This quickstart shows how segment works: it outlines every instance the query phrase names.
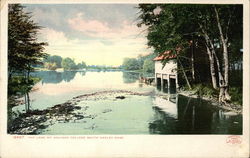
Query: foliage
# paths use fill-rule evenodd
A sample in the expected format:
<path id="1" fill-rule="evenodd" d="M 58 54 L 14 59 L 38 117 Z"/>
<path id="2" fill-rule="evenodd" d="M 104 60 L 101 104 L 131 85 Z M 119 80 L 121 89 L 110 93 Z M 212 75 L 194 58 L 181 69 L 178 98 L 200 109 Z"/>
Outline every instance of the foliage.
<path id="1" fill-rule="evenodd" d="M 43 53 L 44 48 L 47 44 L 43 42 L 38 42 L 37 40 L 37 36 L 38 32 L 41 27 L 36 24 L 31 18 L 30 13 L 26 13 L 23 9 L 24 7 L 19 4 L 11 4 L 9 5 L 8 24 L 8 67 L 9 79 L 13 73 L 18 72 L 24 72 L 28 74 L 29 76 L 29 72 L 33 70 L 32 64 L 33 65 L 35 65 L 42 61 L 40 60 L 47 54 Z"/>
<path id="2" fill-rule="evenodd" d="M 219 93 L 219 91 L 214 89 L 209 85 L 200 84 L 196 84 L 194 85 L 193 85 L 191 90 L 196 94 L 201 97 L 203 96 L 208 97 L 217 97 Z M 242 87 L 230 87 L 229 90 L 229 92 L 232 97 L 231 102 L 236 104 L 238 105 L 242 105 Z M 188 90 L 188 88 L 186 87 L 184 87 L 184 90 Z"/>
<path id="3" fill-rule="evenodd" d="M 143 67 L 143 71 L 147 73 L 154 73 L 155 69 L 154 62 L 152 59 L 146 59 L 144 62 Z"/>
<path id="4" fill-rule="evenodd" d="M 242 89 L 241 87 L 230 87 L 229 90 L 230 95 L 232 96 L 231 101 L 236 104 L 238 105 L 242 105 L 243 102 Z"/>
<path id="5" fill-rule="evenodd" d="M 51 56 L 50 55 L 46 57 L 45 57 L 43 61 L 45 63 L 55 63 L 56 65 L 55 64 L 56 68 L 61 68 L 62 57 L 60 56 L 55 55 Z"/>
<path id="6" fill-rule="evenodd" d="M 44 68 L 48 69 L 49 70 L 56 70 L 58 68 L 63 68 L 65 70 L 70 70 L 83 69 L 87 67 L 86 63 L 83 61 L 80 63 L 76 64 L 74 60 L 70 58 L 66 58 L 64 59 L 60 56 L 56 55 L 50 56 L 52 55 L 50 55 L 46 56 L 43 60 L 43 64 Z"/>
<path id="7" fill-rule="evenodd" d="M 135 58 L 125 58 L 123 62 L 123 68 L 126 70 L 136 70 L 140 69 L 140 66 L 138 62 Z"/>
<path id="8" fill-rule="evenodd" d="M 123 69 L 128 70 L 141 70 L 145 72 L 154 72 L 154 65 L 153 58 L 157 57 L 156 56 L 155 54 L 150 54 L 148 55 L 140 55 L 136 58 L 125 58 L 123 61 L 123 66 L 122 64 Z M 145 66 L 144 65 L 145 63 L 146 60 L 147 62 Z M 144 68 L 145 67 L 145 71 Z"/>
<path id="9" fill-rule="evenodd" d="M 77 67 L 73 59 L 66 57 L 68 58 L 63 59 L 62 62 L 62 68 L 65 70 L 72 70 L 77 69 Z"/>
<path id="10" fill-rule="evenodd" d="M 40 78 L 32 77 L 28 79 L 30 80 L 28 80 L 23 76 L 13 76 L 10 80 L 9 78 L 8 89 L 8 95 L 10 96 L 15 95 L 13 96 L 18 95 L 24 95 L 24 94 L 29 92 L 32 89 L 33 85 L 39 81 L 40 81 Z"/>
<path id="11" fill-rule="evenodd" d="M 86 63 L 82 61 L 82 62 L 77 64 L 77 68 L 79 69 L 83 69 L 87 67 Z"/>
<path id="12" fill-rule="evenodd" d="M 57 65 L 54 61 L 53 63 L 49 62 L 45 62 L 44 65 L 44 67 L 48 69 L 49 70 L 56 70 L 57 69 Z"/>
<path id="13" fill-rule="evenodd" d="M 194 93 L 201 97 L 203 96 L 210 97 L 214 97 L 218 95 L 218 91 L 214 89 L 212 89 L 214 88 L 208 85 L 200 84 L 195 84 L 197 85 L 193 85 L 192 90 L 193 92 L 194 90 Z"/>
<path id="14" fill-rule="evenodd" d="M 225 101 L 230 100 L 230 96 L 228 95 L 229 79 L 229 59 L 232 64 L 235 60 L 238 65 L 241 61 L 242 54 L 239 54 L 239 49 L 242 48 L 242 18 L 243 10 L 242 5 L 203 5 L 197 4 L 193 5 L 179 4 L 139 4 L 140 13 L 138 19 L 139 19 L 138 26 L 145 25 L 148 29 L 147 40 L 148 38 L 148 46 L 154 48 L 156 54 L 161 54 L 170 49 L 171 54 L 177 56 L 177 59 L 187 56 L 187 50 L 193 47 L 199 47 L 201 51 L 207 52 L 208 56 L 203 56 L 203 58 L 207 58 L 209 62 L 208 68 L 209 67 L 213 85 L 216 90 L 218 85 L 220 89 L 220 97 L 221 101 Z M 178 60 L 179 66 L 185 65 L 185 69 L 189 67 L 195 68 L 192 64 L 184 64 L 182 60 Z M 188 85 L 189 82 L 188 72 L 185 76 Z M 195 59 L 191 58 L 190 63 Z M 163 63 L 168 62 L 165 59 Z M 231 56 L 228 58 L 229 52 Z M 202 56 L 202 54 L 198 54 L 198 56 Z M 194 44 L 194 38 L 196 42 Z M 192 72 L 198 72 L 197 70 Z M 193 81 L 194 77 L 192 77 Z"/>

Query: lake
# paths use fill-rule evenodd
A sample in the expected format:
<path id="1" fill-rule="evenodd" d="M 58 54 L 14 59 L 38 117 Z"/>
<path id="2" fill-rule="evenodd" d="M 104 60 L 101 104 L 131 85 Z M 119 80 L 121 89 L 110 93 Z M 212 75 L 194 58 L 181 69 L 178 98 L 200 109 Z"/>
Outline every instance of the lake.
<path id="1" fill-rule="evenodd" d="M 226 112 L 213 106 L 210 102 L 200 99 L 192 98 L 181 95 L 171 91 L 161 90 L 153 86 L 147 85 L 140 83 L 138 79 L 140 75 L 138 73 L 117 71 L 96 72 L 92 71 L 67 71 L 63 72 L 49 71 L 42 71 L 31 74 L 43 79 L 35 85 L 34 90 L 30 94 L 31 109 L 37 109 L 42 110 L 67 101 L 77 96 L 87 94 L 99 93 L 93 97 L 85 100 L 78 103 L 79 106 L 85 107 L 81 112 L 90 117 L 75 121 L 63 122 L 57 122 L 49 126 L 45 129 L 41 129 L 39 134 L 59 135 L 64 134 L 70 135 L 95 134 L 242 134 L 242 115 Z M 113 92 L 118 90 L 140 93 L 149 95 L 133 95 L 126 93 L 122 94 Z M 24 112 L 25 106 L 21 105 L 14 108 L 14 111 Z M 124 95 L 125 99 L 117 99 L 116 96 Z"/>

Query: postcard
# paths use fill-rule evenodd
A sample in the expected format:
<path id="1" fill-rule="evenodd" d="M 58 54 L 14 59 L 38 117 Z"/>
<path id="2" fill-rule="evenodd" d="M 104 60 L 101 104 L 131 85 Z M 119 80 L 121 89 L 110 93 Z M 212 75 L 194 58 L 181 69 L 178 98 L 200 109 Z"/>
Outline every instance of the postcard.
<path id="1" fill-rule="evenodd" d="M 249 157 L 249 31 L 249 0 L 236 1 L 169 1 L 155 0 L 145 1 L 83 0 L 75 1 L 57 0 L 53 1 L 31 0 L 6 0 L 1 2 L 1 52 L 0 56 L 1 108 L 0 157 L 160 157 Z"/>

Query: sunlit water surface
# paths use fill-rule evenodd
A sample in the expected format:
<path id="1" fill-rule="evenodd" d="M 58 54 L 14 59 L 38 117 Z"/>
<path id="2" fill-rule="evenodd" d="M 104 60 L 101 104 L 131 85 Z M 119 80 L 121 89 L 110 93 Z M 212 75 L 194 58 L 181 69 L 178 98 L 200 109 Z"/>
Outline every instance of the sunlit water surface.
<path id="1" fill-rule="evenodd" d="M 121 100 L 114 100 L 84 101 L 89 108 L 84 112 L 87 114 L 95 115 L 95 118 L 86 118 L 76 122 L 58 123 L 54 124 L 43 130 L 41 134 L 65 134 L 69 135 L 78 134 L 242 134 L 242 116 L 229 113 L 216 108 L 206 101 L 199 99 L 191 98 L 176 94 L 167 94 L 158 90 L 154 87 L 139 83 L 139 74 L 135 73 L 118 71 L 114 72 L 83 72 L 69 71 L 65 72 L 47 71 L 33 73 L 33 75 L 43 79 L 35 85 L 35 90 L 30 93 L 31 105 L 31 109 L 45 109 L 59 103 L 63 103 L 71 99 L 76 96 L 97 92 L 113 90 L 127 90 L 140 93 L 151 92 L 150 94 L 163 94 L 169 96 L 164 99 L 155 95 L 143 96 L 131 95 Z M 18 106 L 13 110 L 24 112 L 24 106 Z M 108 108 L 109 112 L 105 112 Z"/>

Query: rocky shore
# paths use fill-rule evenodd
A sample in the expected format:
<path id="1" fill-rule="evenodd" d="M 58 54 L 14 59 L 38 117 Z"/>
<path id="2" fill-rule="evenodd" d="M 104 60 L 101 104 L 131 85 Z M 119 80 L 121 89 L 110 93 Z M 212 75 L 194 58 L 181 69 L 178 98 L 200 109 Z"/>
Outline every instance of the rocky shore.
<path id="1" fill-rule="evenodd" d="M 22 113 L 17 117 L 10 122 L 12 122 L 8 127 L 8 134 L 37 134 L 42 133 L 43 130 L 52 125 L 56 123 L 76 123 L 80 121 L 85 121 L 88 119 L 94 119 L 98 115 L 86 112 L 90 106 L 85 102 L 90 101 L 96 101 L 105 100 L 116 101 L 126 99 L 132 96 L 155 96 L 160 97 L 164 99 L 168 99 L 168 94 L 164 94 L 154 91 L 141 93 L 124 90 L 113 90 L 109 91 L 104 91 L 87 94 L 77 96 L 67 101 L 67 102 L 55 105 L 52 107 L 42 110 L 33 110 L 26 113 Z M 209 101 L 212 105 L 216 107 L 224 110 L 228 112 L 232 112 L 235 114 L 241 114 L 242 110 L 239 106 L 231 104 L 230 106 L 221 105 L 215 98 L 202 97 L 202 99 Z M 179 94 L 193 98 L 199 98 L 199 96 L 189 91 L 190 92 L 184 91 L 177 93 Z M 112 109 L 105 109 L 100 113 L 107 113 L 112 111 Z"/>
<path id="2" fill-rule="evenodd" d="M 42 130 L 47 128 L 47 127 L 56 123 L 76 122 L 87 118 L 91 118 L 93 119 L 97 116 L 84 113 L 90 107 L 83 102 L 86 101 L 91 101 L 89 100 L 95 101 L 109 99 L 113 101 L 122 99 L 126 99 L 128 96 L 135 95 L 144 96 L 148 95 L 152 95 L 152 92 L 142 93 L 135 92 L 122 90 L 118 90 L 116 91 L 105 91 L 88 94 L 77 96 L 66 102 L 61 104 L 58 104 L 44 110 L 33 110 L 26 113 L 23 113 L 13 120 L 11 124 L 8 128 L 8 133 L 13 134 L 38 134 L 42 132 Z M 112 111 L 111 109 L 106 109 L 101 113 L 106 113 Z"/>

